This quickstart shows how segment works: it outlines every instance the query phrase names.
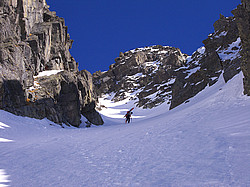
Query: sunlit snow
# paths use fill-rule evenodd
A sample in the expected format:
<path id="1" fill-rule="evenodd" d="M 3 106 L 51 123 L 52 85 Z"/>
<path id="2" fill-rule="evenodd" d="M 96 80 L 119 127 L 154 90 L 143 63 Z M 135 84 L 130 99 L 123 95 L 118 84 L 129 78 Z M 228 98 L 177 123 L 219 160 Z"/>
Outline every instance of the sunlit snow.
<path id="1" fill-rule="evenodd" d="M 64 71 L 62 70 L 45 70 L 47 71 L 38 72 L 40 73 L 36 76 L 34 77 L 36 78 L 45 76 L 49 76 L 57 74 L 60 72 Z"/>
<path id="2" fill-rule="evenodd" d="M 45 119 L 39 120 L 16 116 L 4 111 L 0 111 L 0 137 L 14 141 L 0 143 L 0 186 L 8 185 L 13 186 L 101 186 L 250 186 L 250 174 L 249 170 L 250 160 L 250 97 L 243 95 L 242 72 L 226 83 L 221 76 L 216 84 L 205 89 L 188 102 L 174 109 L 169 111 L 166 102 L 156 108 L 145 110 L 134 106 L 134 101 L 128 100 L 116 103 L 111 101 L 113 94 L 101 100 L 101 104 L 106 106 L 101 112 L 105 122 L 104 126 L 85 128 L 61 127 Z M 125 124 L 124 113 L 134 107 L 132 123 Z"/>
<path id="3" fill-rule="evenodd" d="M 223 50 L 220 50 L 220 48 L 217 49 L 218 54 L 222 61 L 231 60 L 231 61 L 235 59 L 240 57 L 241 41 L 240 36 L 236 41 L 231 44 L 230 44 L 228 48 Z"/>

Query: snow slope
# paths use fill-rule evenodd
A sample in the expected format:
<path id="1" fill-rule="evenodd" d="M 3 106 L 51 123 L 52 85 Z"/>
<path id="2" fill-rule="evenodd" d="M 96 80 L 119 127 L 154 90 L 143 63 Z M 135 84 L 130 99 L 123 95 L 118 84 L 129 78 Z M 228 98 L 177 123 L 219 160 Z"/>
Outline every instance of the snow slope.
<path id="1" fill-rule="evenodd" d="M 38 120 L 15 116 L 0 110 L 0 186 L 10 185 L 15 186 L 66 186 L 187 186 L 250 186 L 250 102 L 250 98 L 243 95 L 242 72 L 225 84 L 222 78 L 213 86 L 207 88 L 188 102 L 170 111 L 165 103 L 155 109 L 150 110 L 134 109 L 135 118 L 131 124 L 124 124 L 123 114 L 132 106 L 131 102 L 125 103 L 113 103 L 108 100 L 100 101 L 108 108 L 102 111 L 105 122 L 103 127 L 81 128 L 62 128 L 45 120 Z"/>

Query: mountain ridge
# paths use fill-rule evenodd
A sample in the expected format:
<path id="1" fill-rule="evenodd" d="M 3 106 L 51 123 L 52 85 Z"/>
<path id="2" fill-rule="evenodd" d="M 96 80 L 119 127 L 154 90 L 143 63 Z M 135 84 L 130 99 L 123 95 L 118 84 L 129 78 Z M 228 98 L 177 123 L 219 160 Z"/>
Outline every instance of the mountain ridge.
<path id="1" fill-rule="evenodd" d="M 244 68 L 243 64 L 250 64 L 244 63 L 245 59 L 243 58 L 245 47 L 241 45 L 240 31 L 237 16 L 226 17 L 220 14 L 220 19 L 214 23 L 214 33 L 210 34 L 203 42 L 204 46 L 200 48 L 190 56 L 185 55 L 178 49 L 173 47 L 157 45 L 143 48 L 139 48 L 122 53 L 115 59 L 115 63 L 110 66 L 108 71 L 104 72 L 97 72 L 93 74 L 94 83 L 99 97 L 105 97 L 106 94 L 113 95 L 112 100 L 119 101 L 129 97 L 134 100 L 136 106 L 146 108 L 152 108 L 166 102 L 170 110 L 187 101 L 202 90 L 208 85 L 210 86 L 217 82 L 220 75 L 222 74 L 226 83 Z M 168 54 L 170 49 L 174 50 L 171 53 L 179 54 L 174 57 Z M 243 71 L 245 77 L 248 70 Z M 183 59 L 180 64 L 178 59 Z M 244 78 L 244 82 L 248 79 Z M 237 8 L 234 12 L 240 8 Z M 245 89 L 247 87 L 245 83 Z"/>

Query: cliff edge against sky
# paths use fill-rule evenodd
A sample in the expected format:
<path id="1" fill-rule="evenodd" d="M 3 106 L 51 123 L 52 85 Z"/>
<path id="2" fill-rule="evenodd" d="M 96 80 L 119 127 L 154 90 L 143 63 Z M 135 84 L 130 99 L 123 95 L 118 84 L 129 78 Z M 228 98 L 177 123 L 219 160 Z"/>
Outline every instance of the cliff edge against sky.
<path id="1" fill-rule="evenodd" d="M 73 42 L 70 38 L 63 18 L 58 17 L 55 12 L 51 12 L 45 0 L 4 0 L 0 2 L 0 104 L 0 108 L 18 115 L 28 116 L 41 119 L 46 118 L 52 121 L 60 124 L 64 123 L 78 127 L 81 122 L 81 113 L 91 122 L 97 125 L 103 124 L 101 117 L 95 110 L 95 104 L 96 98 L 92 86 L 92 75 L 86 70 L 78 71 L 78 65 L 69 52 Z"/>

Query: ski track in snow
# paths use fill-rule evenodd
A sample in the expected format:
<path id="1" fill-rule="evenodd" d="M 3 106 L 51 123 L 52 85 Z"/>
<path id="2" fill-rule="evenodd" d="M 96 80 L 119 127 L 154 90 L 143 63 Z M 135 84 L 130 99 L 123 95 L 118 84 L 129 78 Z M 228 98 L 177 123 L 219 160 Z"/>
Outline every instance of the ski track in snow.
<path id="1" fill-rule="evenodd" d="M 0 186 L 27 186 L 32 187 L 47 186 L 58 186 L 62 187 L 77 186 L 178 186 L 250 186 L 250 173 L 249 169 L 250 163 L 250 98 L 242 95 L 242 72 L 226 84 L 220 79 L 214 86 L 207 88 L 188 102 L 168 112 L 164 105 L 152 110 L 145 110 L 135 109 L 134 114 L 145 118 L 133 119 L 132 124 L 124 124 L 124 118 L 114 118 L 103 116 L 106 125 L 100 127 L 82 128 L 63 128 L 46 120 L 38 120 L 22 117 L 18 117 L 0 110 L 0 138 L 11 141 L 0 142 Z M 123 114 L 132 104 L 128 103 L 120 106 L 113 106 L 117 113 Z"/>

